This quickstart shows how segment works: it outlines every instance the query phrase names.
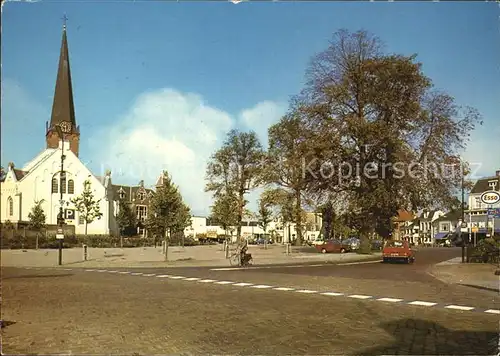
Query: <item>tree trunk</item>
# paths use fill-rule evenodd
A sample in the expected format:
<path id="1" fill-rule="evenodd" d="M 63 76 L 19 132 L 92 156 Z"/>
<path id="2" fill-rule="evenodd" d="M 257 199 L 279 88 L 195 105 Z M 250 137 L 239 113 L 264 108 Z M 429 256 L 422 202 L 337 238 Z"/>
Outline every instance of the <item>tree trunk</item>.
<path id="1" fill-rule="evenodd" d="M 88 223 L 86 219 L 85 220 L 85 235 L 84 233 L 85 237 L 87 237 L 87 233 Z"/>
<path id="2" fill-rule="evenodd" d="M 300 192 L 298 189 L 296 192 L 296 233 L 297 231 L 296 245 L 299 246 L 302 244 L 302 217 L 301 212 L 302 214 L 301 205 L 301 199 Z"/>
<path id="3" fill-rule="evenodd" d="M 36 250 L 40 249 L 39 248 L 39 232 L 37 232 L 36 235 Z"/>
<path id="4" fill-rule="evenodd" d="M 120 234 L 120 243 L 122 250 L 123 248 L 123 236 L 124 235 Z"/>
<path id="5" fill-rule="evenodd" d="M 244 192 L 241 190 L 240 189 L 239 196 L 239 203 L 238 212 L 237 239 L 237 243 L 240 243 L 241 239 L 241 232 L 242 228 L 241 226 L 243 217 L 244 203 Z"/>

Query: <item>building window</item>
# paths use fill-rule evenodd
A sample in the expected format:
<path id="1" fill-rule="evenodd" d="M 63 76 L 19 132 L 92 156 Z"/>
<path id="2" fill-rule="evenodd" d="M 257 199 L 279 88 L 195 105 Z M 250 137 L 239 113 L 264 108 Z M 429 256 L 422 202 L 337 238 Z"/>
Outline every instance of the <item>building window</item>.
<path id="1" fill-rule="evenodd" d="M 146 196 L 147 195 L 143 192 L 139 192 L 138 195 L 138 199 L 141 201 L 145 200 Z"/>
<path id="2" fill-rule="evenodd" d="M 138 205 L 137 207 L 136 205 L 136 212 L 137 220 L 140 221 L 145 221 L 147 217 L 147 207 L 142 205 Z"/>
<path id="3" fill-rule="evenodd" d="M 119 197 L 120 199 L 124 199 L 125 197 L 125 192 L 122 190 L 120 190 L 119 193 Z"/>
<path id="4" fill-rule="evenodd" d="M 56 178 L 53 178 L 52 181 L 52 193 L 58 193 L 58 182 Z"/>
<path id="5" fill-rule="evenodd" d="M 61 187 L 61 189 L 60 187 L 62 193 L 65 194 L 66 192 L 66 178 L 64 177 L 63 176 L 60 180 L 61 184 L 60 182 Z"/>
<path id="6" fill-rule="evenodd" d="M 83 225 L 85 222 L 84 216 L 81 214 L 79 214 L 78 224 L 81 225 Z"/>
<path id="7" fill-rule="evenodd" d="M 74 194 L 74 182 L 71 178 L 69 181 L 68 179 L 68 194 Z"/>
<path id="8" fill-rule="evenodd" d="M 12 197 L 9 197 L 8 200 L 8 214 L 9 216 L 13 216 L 14 212 L 14 205 Z"/>

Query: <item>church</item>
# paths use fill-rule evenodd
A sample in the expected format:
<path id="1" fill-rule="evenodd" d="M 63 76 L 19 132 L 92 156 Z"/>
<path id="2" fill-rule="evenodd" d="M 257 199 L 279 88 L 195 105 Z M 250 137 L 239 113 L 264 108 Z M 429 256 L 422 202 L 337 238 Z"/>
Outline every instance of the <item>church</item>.
<path id="1" fill-rule="evenodd" d="M 71 199 L 81 194 L 86 180 L 90 181 L 94 197 L 100 204 L 101 218 L 88 224 L 86 233 L 97 235 L 118 235 L 119 229 L 116 220 L 120 199 L 125 200 L 136 211 L 138 223 L 138 232 L 142 233 L 143 224 L 148 213 L 149 200 L 154 191 L 145 187 L 142 181 L 136 186 L 113 185 L 111 178 L 111 172 L 107 171 L 103 177 L 95 176 L 82 162 L 79 157 L 80 130 L 75 115 L 66 26 L 64 23 L 62 34 L 62 41 L 50 122 L 46 123 L 46 148 L 20 169 L 10 162 L 0 180 L 0 223 L 10 222 L 17 227 L 28 225 L 29 220 L 28 216 L 36 202 L 40 202 L 46 216 L 46 223 L 49 229 L 55 228 L 59 211 L 62 206 L 66 225 L 66 231 L 77 234 L 85 234 L 85 222 L 73 205 Z"/>

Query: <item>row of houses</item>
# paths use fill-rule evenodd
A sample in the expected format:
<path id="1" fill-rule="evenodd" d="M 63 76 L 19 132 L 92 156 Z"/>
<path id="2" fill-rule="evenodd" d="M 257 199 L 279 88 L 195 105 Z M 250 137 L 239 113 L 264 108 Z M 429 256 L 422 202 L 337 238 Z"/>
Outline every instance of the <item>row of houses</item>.
<path id="1" fill-rule="evenodd" d="M 486 192 L 491 191 L 500 192 L 500 170 L 497 170 L 493 176 L 485 177 L 477 180 L 469 194 L 467 205 L 462 214 L 461 209 L 450 211 L 446 213 L 440 210 L 424 210 L 419 214 L 415 214 L 401 209 L 394 221 L 394 230 L 393 237 L 396 239 L 404 239 L 416 244 L 433 244 L 440 240 L 445 239 L 458 234 L 469 234 L 474 235 L 476 239 L 500 234 L 500 201 L 493 204 L 486 204 L 481 201 L 481 195 Z"/>

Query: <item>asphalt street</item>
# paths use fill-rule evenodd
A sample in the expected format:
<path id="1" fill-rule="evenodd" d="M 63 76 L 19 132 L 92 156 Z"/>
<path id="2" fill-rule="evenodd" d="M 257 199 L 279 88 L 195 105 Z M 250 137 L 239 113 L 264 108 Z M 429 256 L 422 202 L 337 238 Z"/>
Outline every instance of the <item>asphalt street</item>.
<path id="1" fill-rule="evenodd" d="M 2 330 L 3 354 L 36 353 L 179 354 L 342 354 L 365 355 L 392 354 L 494 354 L 498 352 L 499 299 L 497 293 L 441 283 L 425 272 L 434 263 L 460 255 L 460 249 L 420 249 L 415 265 L 370 263 L 344 265 L 268 266 L 261 268 L 212 270 L 215 268 L 109 269 L 50 268 L 33 269 L 2 268 L 2 317 L 5 326 Z"/>

